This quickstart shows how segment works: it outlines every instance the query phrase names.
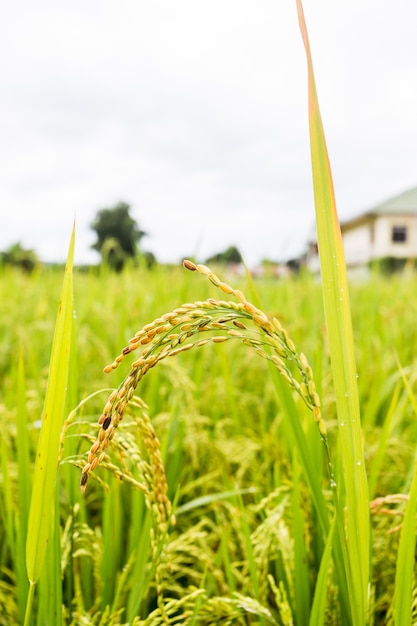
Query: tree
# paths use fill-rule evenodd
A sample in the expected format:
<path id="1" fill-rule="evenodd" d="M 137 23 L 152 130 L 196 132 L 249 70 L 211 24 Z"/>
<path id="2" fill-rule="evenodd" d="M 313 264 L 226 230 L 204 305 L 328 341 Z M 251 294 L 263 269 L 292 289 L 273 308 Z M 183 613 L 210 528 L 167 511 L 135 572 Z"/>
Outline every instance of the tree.
<path id="1" fill-rule="evenodd" d="M 122 271 L 124 267 L 126 260 L 126 253 L 122 248 L 120 244 L 119 240 L 113 237 L 107 237 L 104 242 L 101 251 L 102 261 L 112 269 L 118 273 Z"/>
<path id="2" fill-rule="evenodd" d="M 0 253 L 1 261 L 6 265 L 17 267 L 28 273 L 32 272 L 39 264 L 39 260 L 36 252 L 31 249 L 25 249 L 19 242 L 12 245 L 4 252 Z"/>
<path id="3" fill-rule="evenodd" d="M 223 252 L 218 253 L 212 256 L 205 261 L 209 264 L 219 263 L 222 264 L 231 264 L 235 263 L 237 264 L 241 262 L 242 258 L 240 253 L 236 246 L 230 246 Z"/>
<path id="4" fill-rule="evenodd" d="M 109 239 L 113 240 L 112 243 L 113 247 L 115 239 L 126 257 L 135 257 L 137 253 L 140 240 L 147 234 L 140 229 L 134 219 L 129 215 L 130 207 L 126 202 L 120 202 L 112 208 L 108 208 L 99 210 L 94 221 L 91 224 L 91 228 L 97 233 L 97 241 L 91 247 L 102 254 L 104 243 Z M 109 245 L 107 245 L 105 251 L 108 249 Z"/>

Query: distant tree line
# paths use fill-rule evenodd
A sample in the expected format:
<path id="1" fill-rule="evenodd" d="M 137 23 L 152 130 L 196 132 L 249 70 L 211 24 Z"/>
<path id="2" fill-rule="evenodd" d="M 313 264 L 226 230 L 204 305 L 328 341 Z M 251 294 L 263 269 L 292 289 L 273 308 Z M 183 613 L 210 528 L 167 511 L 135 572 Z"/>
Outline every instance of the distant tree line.
<path id="1" fill-rule="evenodd" d="M 25 248 L 19 242 L 12 245 L 6 250 L 0 253 L 0 265 L 16 267 L 28 273 L 32 272 L 39 264 L 39 258 L 34 250 Z"/>
<path id="2" fill-rule="evenodd" d="M 135 220 L 131 217 L 130 212 L 131 206 L 124 202 L 120 202 L 112 208 L 105 208 L 98 211 L 94 220 L 90 226 L 96 232 L 97 240 L 91 247 L 99 252 L 103 263 L 116 272 L 121 272 L 129 260 L 141 260 L 149 267 L 153 265 L 156 261 L 155 256 L 150 252 L 145 252 L 141 251 L 140 244 L 142 239 L 147 233 L 141 230 Z"/>
<path id="3" fill-rule="evenodd" d="M 117 272 L 121 272 L 129 262 L 144 264 L 148 268 L 152 267 L 157 261 L 153 253 L 141 250 L 141 242 L 147 233 L 141 229 L 135 220 L 130 214 L 131 206 L 124 202 L 119 202 L 115 206 L 98 210 L 95 217 L 90 226 L 96 235 L 96 240 L 91 247 L 100 253 L 102 264 Z M 6 250 L 0 253 L 0 265 L 17 267 L 28 273 L 32 271 L 41 264 L 35 250 L 25 248 L 19 243 L 15 243 Z M 222 252 L 218 252 L 205 260 L 210 264 L 233 264 L 242 262 L 241 254 L 234 244 Z"/>

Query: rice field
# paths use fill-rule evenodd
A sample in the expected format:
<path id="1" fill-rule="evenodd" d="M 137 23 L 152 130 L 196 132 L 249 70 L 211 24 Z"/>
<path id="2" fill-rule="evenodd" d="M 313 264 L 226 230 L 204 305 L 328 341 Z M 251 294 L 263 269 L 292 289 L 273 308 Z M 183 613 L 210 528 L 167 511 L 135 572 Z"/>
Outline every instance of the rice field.
<path id="1" fill-rule="evenodd" d="M 0 277 L 1 472 L 0 477 L 0 624 L 149 624 L 352 624 L 352 592 L 346 572 L 345 482 L 337 411 L 320 281 L 306 275 L 278 281 L 266 278 L 253 281 L 216 269 L 221 284 L 180 267 L 157 267 L 150 271 L 129 269 L 121 275 L 73 272 L 72 332 L 63 420 L 59 427 L 58 464 L 51 473 L 55 490 L 36 535 L 29 513 L 54 334 L 64 273 L 46 268 L 31 276 L 4 269 Z M 366 624 L 417 623 L 415 581 L 408 582 L 403 563 L 411 554 L 414 569 L 415 511 L 409 506 L 416 458 L 417 278 L 411 273 L 389 277 L 376 274 L 366 282 L 350 284 L 350 290 L 362 438 L 370 503 L 370 565 Z M 156 327 L 169 323 L 171 311 L 181 318 L 160 348 L 172 351 L 142 374 L 106 447 L 91 451 L 96 441 L 106 441 L 112 426 L 103 429 L 105 409 L 110 394 L 127 380 L 147 343 L 130 342 L 144 326 L 147 338 Z M 281 324 L 274 326 L 281 343 L 268 334 L 268 324 L 247 307 L 244 320 L 237 305 L 247 302 Z M 404 593 L 408 621 L 397 621 L 395 598 Z M 181 305 L 196 302 L 198 313 L 187 322 Z M 308 400 L 315 392 L 320 400 L 321 426 Z M 42 527 L 51 525 L 42 562 Z M 106 367 L 130 344 L 117 368 Z M 79 486 L 87 466 L 88 482 Z M 304 389 L 310 375 L 314 388 Z M 281 358 L 286 368 L 276 366 Z"/>
<path id="2" fill-rule="evenodd" d="M 417 491 L 416 308 L 417 279 L 412 271 L 386 278 L 376 273 L 365 282 L 348 284 L 330 168 L 301 1 L 296 0 L 307 62 L 310 140 L 321 280 L 305 275 L 281 281 L 243 279 L 187 261 L 182 267 L 127 270 L 121 275 L 73 271 L 74 233 L 71 239 L 65 273 L 46 268 L 29 277 L 4 267 L 0 274 L 0 625 L 149 626 L 224 624 L 372 626 L 417 624 L 417 590 L 415 579 Z"/>

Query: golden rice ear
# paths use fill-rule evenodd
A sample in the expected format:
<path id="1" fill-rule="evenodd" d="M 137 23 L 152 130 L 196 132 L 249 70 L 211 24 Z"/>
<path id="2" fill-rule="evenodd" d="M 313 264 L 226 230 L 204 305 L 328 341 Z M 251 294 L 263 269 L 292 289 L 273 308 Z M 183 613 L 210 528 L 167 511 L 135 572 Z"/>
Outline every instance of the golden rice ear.
<path id="1" fill-rule="evenodd" d="M 211 283 L 224 292 L 236 296 L 238 303 L 211 298 L 206 301 L 184 304 L 173 311 L 165 314 L 146 325 L 135 334 L 112 363 L 104 368 L 105 372 L 109 373 L 114 369 L 131 353 L 145 345 L 140 357 L 133 362 L 129 373 L 116 390 L 111 393 L 98 421 L 100 428 L 96 440 L 91 447 L 88 456 L 88 461 L 82 470 L 81 489 L 85 489 L 89 474 L 104 458 L 103 454 L 117 429 L 140 381 L 147 372 L 165 358 L 175 356 L 196 347 L 239 339 L 246 345 L 256 351 L 258 355 L 270 361 L 278 370 L 283 379 L 298 393 L 311 411 L 320 431 L 321 437 L 325 436 L 326 430 L 321 414 L 320 404 L 314 381 L 312 369 L 303 353 L 298 354 L 294 344 L 287 332 L 276 319 L 269 320 L 266 314 L 247 300 L 244 294 L 219 280 L 207 266 L 195 264 L 186 260 L 182 263 L 185 268 L 199 273 L 207 277 Z M 289 363 L 294 364 L 300 379 L 296 378 Z M 197 337 L 202 333 L 211 335 L 204 339 Z M 252 323 L 254 328 L 250 331 L 247 323 Z"/>

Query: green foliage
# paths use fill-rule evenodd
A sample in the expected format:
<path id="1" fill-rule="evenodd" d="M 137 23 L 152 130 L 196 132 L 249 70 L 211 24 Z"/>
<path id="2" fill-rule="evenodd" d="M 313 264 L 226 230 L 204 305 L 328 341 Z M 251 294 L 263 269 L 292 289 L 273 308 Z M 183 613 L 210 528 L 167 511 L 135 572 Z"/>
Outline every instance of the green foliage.
<path id="1" fill-rule="evenodd" d="M 10 266 L 19 268 L 28 273 L 32 272 L 39 264 L 38 256 L 34 250 L 23 248 L 20 243 L 16 243 L 0 254 L 1 263 L 6 266 Z"/>
<path id="2" fill-rule="evenodd" d="M 241 254 L 236 246 L 230 246 L 224 251 L 216 254 L 208 258 L 206 261 L 209 264 L 239 264 L 242 260 Z"/>
<path id="3" fill-rule="evenodd" d="M 114 269 L 120 271 L 123 267 L 127 257 L 135 257 L 141 240 L 146 233 L 138 228 L 136 221 L 130 216 L 130 206 L 124 202 L 120 202 L 112 208 L 100 209 L 90 227 L 96 232 L 97 240 L 91 247 L 101 253 L 104 260 Z"/>
<path id="4" fill-rule="evenodd" d="M 164 360 L 142 379 L 137 392 L 144 399 L 160 445 L 176 521 L 158 546 L 152 544 L 153 522 L 139 484 L 147 470 L 146 450 L 137 429 L 138 408 L 131 406 L 108 449 L 108 459 L 93 471 L 85 495 L 79 489 L 81 471 L 98 431 L 96 424 L 108 392 L 130 371 L 128 362 L 106 378 L 100 371 L 140 327 L 181 303 L 216 296 L 216 288 L 178 268 L 152 270 L 128 270 L 122 276 L 75 273 L 76 340 L 71 363 L 67 415 L 58 481 L 59 507 L 56 519 L 61 537 L 61 582 L 64 624 L 111 624 L 132 624 L 197 623 L 264 624 L 303 623 L 324 612 L 324 624 L 343 624 L 337 577 L 337 553 L 325 538 L 333 508 L 326 458 L 316 426 L 302 398 L 275 386 L 267 360 L 232 340 Z M 411 483 L 417 429 L 410 394 L 402 382 L 394 355 L 395 348 L 411 387 L 415 390 L 415 348 L 417 344 L 415 276 L 384 278 L 376 276 L 367 284 L 350 285 L 367 470 L 373 481 L 372 528 L 372 613 L 375 626 L 387 623 L 393 600 L 401 525 Z M 3 468 L 0 479 L 0 598 L 7 626 L 20 624 L 21 552 L 20 528 L 28 505 L 23 476 L 31 480 L 48 371 L 48 360 L 63 274 L 47 269 L 28 277 L 10 269 L 0 284 L 1 389 L 0 406 Z M 304 277 L 276 282 L 260 279 L 254 284 L 270 317 L 279 316 L 294 341 L 309 355 L 325 413 L 334 469 L 340 467 L 336 418 L 319 285 Z M 48 581 L 40 582 L 34 601 L 33 616 L 45 607 Z M 15 346 L 22 344 L 22 363 Z M 248 290 L 243 280 L 235 286 Z M 158 604 L 158 587 L 164 600 Z"/>

